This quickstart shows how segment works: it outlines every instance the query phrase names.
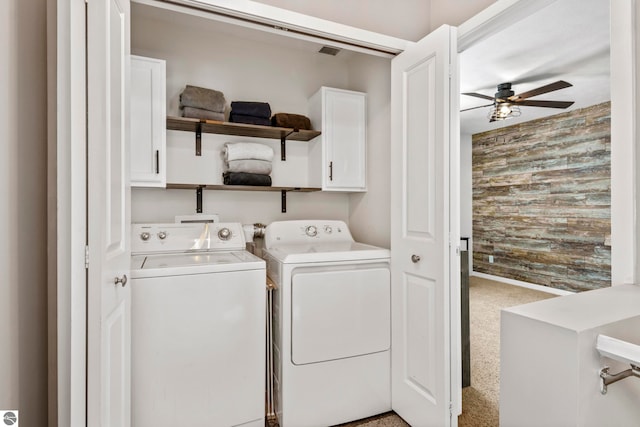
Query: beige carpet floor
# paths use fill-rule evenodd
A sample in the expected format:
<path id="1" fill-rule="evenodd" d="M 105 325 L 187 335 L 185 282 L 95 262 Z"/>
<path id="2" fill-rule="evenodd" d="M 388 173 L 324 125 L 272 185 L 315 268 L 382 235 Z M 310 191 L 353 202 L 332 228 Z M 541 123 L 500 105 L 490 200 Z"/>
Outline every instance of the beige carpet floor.
<path id="1" fill-rule="evenodd" d="M 500 309 L 554 297 L 556 295 L 475 277 L 470 277 L 470 324 L 471 358 L 471 386 L 463 389 L 463 411 L 458 420 L 460 427 L 494 427 L 499 425 L 500 319 Z M 341 427 L 405 427 L 409 425 L 395 413 L 391 412 L 351 423 L 341 425 Z"/>
<path id="2" fill-rule="evenodd" d="M 463 389 L 463 411 L 458 420 L 460 427 L 493 427 L 499 425 L 500 320 L 500 309 L 507 308 L 553 297 L 556 295 L 471 276 L 469 289 L 470 299 L 471 382 L 471 386 Z"/>

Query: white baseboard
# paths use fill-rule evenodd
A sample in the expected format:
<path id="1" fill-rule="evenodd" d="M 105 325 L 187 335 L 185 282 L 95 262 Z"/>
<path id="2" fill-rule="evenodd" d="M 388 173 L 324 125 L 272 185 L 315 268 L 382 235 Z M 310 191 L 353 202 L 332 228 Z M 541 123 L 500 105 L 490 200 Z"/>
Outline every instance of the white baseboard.
<path id="1" fill-rule="evenodd" d="M 522 287 L 543 292 L 545 292 L 557 295 L 569 295 L 575 293 L 570 291 L 552 288 L 545 286 L 534 284 L 513 279 L 511 279 L 474 271 L 469 275 L 485 279 Z"/>

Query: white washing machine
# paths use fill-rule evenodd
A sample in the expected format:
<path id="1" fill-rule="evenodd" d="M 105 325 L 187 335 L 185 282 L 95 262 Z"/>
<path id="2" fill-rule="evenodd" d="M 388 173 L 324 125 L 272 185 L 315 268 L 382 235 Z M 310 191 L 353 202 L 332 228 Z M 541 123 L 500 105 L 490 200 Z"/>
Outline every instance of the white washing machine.
<path id="1" fill-rule="evenodd" d="M 192 427 L 229 426 L 265 426 L 265 336 L 266 314 L 265 261 L 245 251 L 245 240 L 240 223 L 206 223 L 202 224 L 134 224 L 132 228 L 132 285 L 132 425 L 136 427 L 188 426 Z"/>
<path id="2" fill-rule="evenodd" d="M 355 242 L 343 221 L 275 221 L 266 227 L 264 257 L 267 262 L 267 274 L 277 285 L 274 295 L 272 319 L 273 383 L 273 405 L 281 427 L 330 426 L 382 413 L 391 410 L 390 371 L 390 250 Z"/>

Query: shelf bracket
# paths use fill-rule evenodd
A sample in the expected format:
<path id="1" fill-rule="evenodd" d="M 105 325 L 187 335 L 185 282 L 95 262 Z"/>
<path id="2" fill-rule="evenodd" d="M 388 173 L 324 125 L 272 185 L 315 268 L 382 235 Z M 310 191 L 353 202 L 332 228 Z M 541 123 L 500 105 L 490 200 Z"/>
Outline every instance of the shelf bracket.
<path id="1" fill-rule="evenodd" d="M 293 129 L 293 130 L 286 134 L 281 136 L 281 161 L 286 161 L 286 139 L 291 135 L 300 131 L 297 129 Z"/>
<path id="2" fill-rule="evenodd" d="M 287 194 L 286 196 L 287 191 L 285 190 L 281 190 L 281 211 L 282 213 L 286 213 L 287 212 L 286 208 Z"/>
<path id="3" fill-rule="evenodd" d="M 202 131 L 202 127 L 201 122 L 196 123 L 195 140 L 195 155 L 197 156 L 201 156 L 201 149 Z"/>
<path id="4" fill-rule="evenodd" d="M 203 187 L 199 185 L 196 189 L 196 213 L 202 213 L 203 211 L 202 205 L 203 199 Z"/>

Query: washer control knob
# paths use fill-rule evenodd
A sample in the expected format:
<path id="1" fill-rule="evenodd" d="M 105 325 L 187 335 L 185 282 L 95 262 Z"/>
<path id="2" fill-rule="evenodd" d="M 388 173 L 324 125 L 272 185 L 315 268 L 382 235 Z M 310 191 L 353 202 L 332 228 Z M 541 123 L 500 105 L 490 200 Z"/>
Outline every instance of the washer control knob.
<path id="1" fill-rule="evenodd" d="M 310 225 L 312 226 L 307 226 L 305 230 L 306 235 L 310 237 L 314 237 L 316 236 L 318 231 L 316 226 Z"/>
<path id="2" fill-rule="evenodd" d="M 224 241 L 228 240 L 231 238 L 232 234 L 231 230 L 229 228 L 223 227 L 225 228 L 220 229 L 217 234 L 219 238 L 220 239 Z"/>
<path id="3" fill-rule="evenodd" d="M 163 240 L 167 237 L 167 233 L 164 231 L 159 231 L 157 235 L 159 239 Z"/>
<path id="4" fill-rule="evenodd" d="M 324 230 L 326 234 L 331 234 L 333 231 L 332 227 L 327 225 L 327 226 L 324 227 Z"/>
<path id="5" fill-rule="evenodd" d="M 150 237 L 150 233 L 148 232 L 142 232 L 140 235 L 141 240 L 146 241 L 148 241 Z"/>

